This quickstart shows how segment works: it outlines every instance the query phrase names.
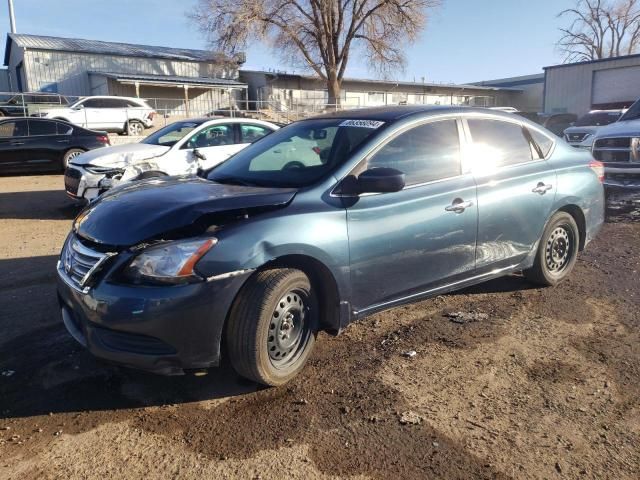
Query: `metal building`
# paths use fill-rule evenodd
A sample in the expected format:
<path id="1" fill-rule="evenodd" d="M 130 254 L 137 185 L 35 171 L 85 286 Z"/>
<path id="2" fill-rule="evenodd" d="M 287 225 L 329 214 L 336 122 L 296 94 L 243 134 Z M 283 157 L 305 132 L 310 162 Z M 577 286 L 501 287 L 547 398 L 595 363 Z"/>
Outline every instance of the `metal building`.
<path id="1" fill-rule="evenodd" d="M 165 101 L 166 105 L 155 105 L 159 109 L 186 104 L 192 106 L 192 110 L 216 109 L 230 104 L 230 98 L 243 97 L 246 85 L 238 81 L 238 68 L 245 60 L 244 55 L 231 58 L 205 50 L 184 49 L 99 41 L 8 33 L 4 61 L 8 69 L 10 85 L 14 91 L 41 91 L 75 96 L 104 95 L 137 96 Z"/>
<path id="2" fill-rule="evenodd" d="M 511 97 L 512 104 L 508 105 L 524 112 L 539 112 L 543 110 L 543 101 L 545 77 L 543 73 L 497 79 L 471 83 L 471 85 L 492 86 L 492 87 L 518 89 L 522 91 L 521 95 Z"/>
<path id="3" fill-rule="evenodd" d="M 578 115 L 582 115 L 593 109 L 608 109 L 628 107 L 640 97 L 640 54 L 598 60 L 581 62 L 545 67 L 544 111 L 548 113 L 574 113 Z"/>

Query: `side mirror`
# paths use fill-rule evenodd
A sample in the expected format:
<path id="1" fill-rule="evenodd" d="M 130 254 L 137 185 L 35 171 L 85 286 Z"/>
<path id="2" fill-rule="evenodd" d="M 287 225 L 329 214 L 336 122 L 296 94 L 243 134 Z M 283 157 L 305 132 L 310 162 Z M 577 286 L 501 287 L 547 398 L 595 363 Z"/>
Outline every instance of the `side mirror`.
<path id="1" fill-rule="evenodd" d="M 73 106 L 73 110 L 81 110 L 85 108 L 84 104 L 80 104 L 74 107 Z"/>
<path id="2" fill-rule="evenodd" d="M 405 174 L 398 170 L 391 168 L 372 168 L 363 172 L 356 178 L 350 177 L 352 180 L 343 184 L 342 193 L 352 194 L 375 193 L 389 193 L 401 191 L 405 186 Z"/>
<path id="3" fill-rule="evenodd" d="M 206 156 L 196 148 L 194 148 L 193 151 L 193 155 L 197 158 L 203 161 L 207 160 L 206 159 Z"/>

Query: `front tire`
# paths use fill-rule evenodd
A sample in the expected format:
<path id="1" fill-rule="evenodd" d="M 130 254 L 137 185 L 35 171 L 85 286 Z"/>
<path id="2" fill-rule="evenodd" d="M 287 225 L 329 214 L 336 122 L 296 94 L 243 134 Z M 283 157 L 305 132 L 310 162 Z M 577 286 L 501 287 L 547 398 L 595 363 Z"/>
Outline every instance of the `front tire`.
<path id="1" fill-rule="evenodd" d="M 232 308 L 226 331 L 226 343 L 232 366 L 241 376 L 268 386 L 278 386 L 287 382 L 298 374 L 304 366 L 313 348 L 317 331 L 318 302 L 308 277 L 300 270 L 283 268 L 261 271 L 250 278 L 239 294 Z"/>
<path id="2" fill-rule="evenodd" d="M 565 212 L 557 212 L 551 218 L 545 229 L 541 238 L 533 267 L 524 272 L 526 278 L 535 283 L 546 286 L 555 286 L 566 278 L 571 272 L 575 265 L 579 248 L 579 229 L 573 217 Z"/>

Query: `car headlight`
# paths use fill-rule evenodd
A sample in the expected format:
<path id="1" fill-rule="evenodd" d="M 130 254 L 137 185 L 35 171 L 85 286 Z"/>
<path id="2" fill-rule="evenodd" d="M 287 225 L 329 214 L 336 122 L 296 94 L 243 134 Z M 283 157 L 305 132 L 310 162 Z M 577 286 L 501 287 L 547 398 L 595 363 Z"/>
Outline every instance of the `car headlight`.
<path id="1" fill-rule="evenodd" d="M 593 134 L 589 133 L 587 133 L 582 139 L 582 141 L 584 141 L 593 136 Z"/>
<path id="2" fill-rule="evenodd" d="M 201 281 L 205 279 L 194 270 L 197 263 L 217 242 L 216 238 L 167 242 L 156 246 L 149 247 L 134 257 L 123 272 L 126 280 L 135 284 L 146 283 L 181 284 Z"/>

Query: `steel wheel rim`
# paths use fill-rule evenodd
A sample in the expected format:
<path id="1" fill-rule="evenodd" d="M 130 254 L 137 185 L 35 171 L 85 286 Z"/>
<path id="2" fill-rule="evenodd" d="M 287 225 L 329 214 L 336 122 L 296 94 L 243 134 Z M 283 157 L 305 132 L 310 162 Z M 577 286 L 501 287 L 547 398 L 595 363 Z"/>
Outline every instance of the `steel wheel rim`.
<path id="1" fill-rule="evenodd" d="M 570 261 L 574 249 L 573 232 L 566 226 L 562 225 L 555 228 L 548 237 L 545 250 L 545 258 L 547 269 L 553 274 L 560 274 L 566 268 Z"/>
<path id="2" fill-rule="evenodd" d="M 136 136 L 140 135 L 142 131 L 142 127 L 139 123 L 135 122 L 133 122 L 129 124 L 129 133 L 134 136 Z"/>
<path id="3" fill-rule="evenodd" d="M 277 368 L 285 368 L 296 362 L 308 343 L 311 333 L 307 293 L 296 289 L 285 294 L 278 302 L 272 313 L 267 338 L 267 348 L 272 365 Z"/>

